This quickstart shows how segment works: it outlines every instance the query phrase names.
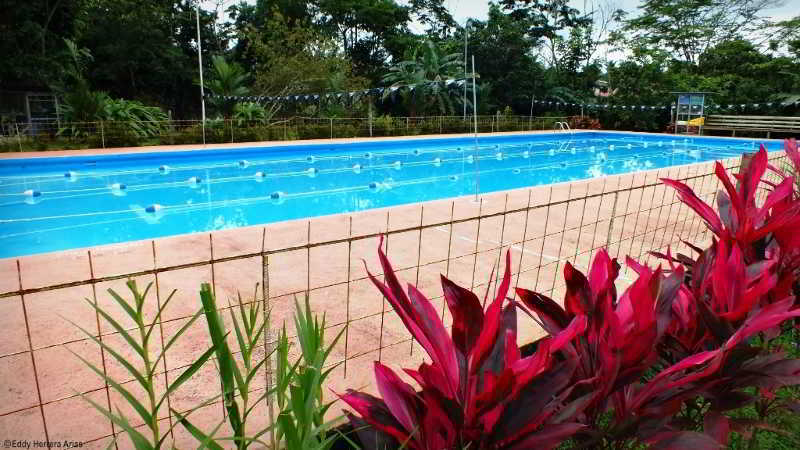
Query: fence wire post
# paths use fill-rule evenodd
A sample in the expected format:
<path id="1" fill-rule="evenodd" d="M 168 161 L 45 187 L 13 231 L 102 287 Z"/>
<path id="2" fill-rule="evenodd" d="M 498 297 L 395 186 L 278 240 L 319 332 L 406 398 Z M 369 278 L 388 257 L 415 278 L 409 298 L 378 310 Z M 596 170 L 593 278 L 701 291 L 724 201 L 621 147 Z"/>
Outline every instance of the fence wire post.
<path id="1" fill-rule="evenodd" d="M 230 119 L 231 138 L 231 143 L 234 143 L 234 123 L 233 119 Z"/>
<path id="2" fill-rule="evenodd" d="M 608 252 L 611 242 L 611 238 L 616 211 L 617 207 L 619 191 L 614 192 L 614 202 L 612 208 L 611 215 L 609 220 L 609 224 L 607 236 L 606 249 Z"/>
<path id="3" fill-rule="evenodd" d="M 100 122 L 101 144 L 102 148 L 105 148 L 104 129 L 104 124 L 102 120 Z"/>
<path id="4" fill-rule="evenodd" d="M 22 152 L 21 138 L 20 136 L 18 124 L 15 121 L 15 128 L 18 141 L 19 151 Z"/>
<path id="5" fill-rule="evenodd" d="M 333 118 L 331 118 L 329 119 L 330 127 L 330 139 L 333 139 Z"/>

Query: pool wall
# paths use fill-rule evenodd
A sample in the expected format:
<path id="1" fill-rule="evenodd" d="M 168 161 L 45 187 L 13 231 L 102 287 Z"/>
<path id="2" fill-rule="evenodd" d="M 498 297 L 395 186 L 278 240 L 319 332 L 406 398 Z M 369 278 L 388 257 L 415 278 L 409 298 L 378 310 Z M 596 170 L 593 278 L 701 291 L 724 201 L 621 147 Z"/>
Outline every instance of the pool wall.
<path id="1" fill-rule="evenodd" d="M 263 347 L 273 345 L 274 331 L 285 321 L 291 335 L 294 300 L 308 293 L 313 310 L 326 315 L 329 337 L 346 327 L 345 335 L 331 354 L 331 363 L 342 362 L 332 373 L 328 388 L 340 393 L 349 387 L 374 391 L 372 364 L 377 359 L 396 367 L 415 367 L 426 358 L 366 276 L 365 265 L 376 274 L 381 274 L 376 251 L 380 234 L 385 234 L 387 251 L 401 281 L 415 283 L 432 301 L 448 326 L 450 322 L 439 282 L 439 273 L 481 294 L 489 287 L 488 276 L 505 250 L 512 250 L 512 285 L 539 291 L 559 301 L 563 298 L 563 266 L 568 260 L 584 271 L 594 253 L 604 246 L 624 263 L 624 254 L 654 266 L 658 262 L 647 252 L 672 246 L 672 252 L 687 252 L 680 239 L 702 244 L 711 239 L 703 224 L 658 179 L 664 177 L 683 180 L 710 203 L 719 186 L 710 162 L 559 184 L 466 197 L 317 218 L 0 260 L 0 319 L 5 338 L 0 343 L 0 375 L 6 387 L 0 393 L 0 429 L 16 439 L 79 440 L 89 448 L 105 448 L 117 429 L 77 394 L 83 394 L 103 405 L 120 406 L 130 419 L 134 417 L 119 396 L 69 352 L 75 352 L 98 365 L 110 376 L 131 382 L 120 365 L 82 334 L 69 320 L 91 331 L 112 347 L 126 349 L 123 339 L 98 317 L 84 299 L 95 299 L 126 327 L 132 326 L 107 293 L 109 287 L 124 293 L 126 279 L 135 279 L 139 285 L 154 284 L 145 309 L 150 318 L 174 288 L 178 290 L 159 322 L 160 340 L 165 343 L 201 306 L 198 294 L 200 283 L 212 283 L 221 306 L 240 292 L 247 300 L 260 302 L 271 311 L 272 332 Z M 161 389 L 211 345 L 202 318 L 168 351 L 159 375 Z M 214 366 L 210 361 L 186 384 L 169 396 L 169 407 L 184 412 L 220 394 Z M 223 418 L 224 407 L 216 401 L 192 414 L 197 424 L 209 430 Z M 520 341 L 528 342 L 543 333 L 533 322 L 520 316 Z M 179 448 L 197 445 L 181 427 L 174 428 L 172 439 Z M 256 422 L 267 424 L 267 403 L 256 408 Z M 632 271 L 624 269 L 617 288 L 622 289 L 631 281 Z M 266 370 L 255 390 L 263 393 L 270 377 Z M 738 170 L 738 158 L 723 161 L 728 170 Z M 778 152 L 769 154 L 774 165 L 784 156 Z M 166 413 L 162 419 L 166 429 L 174 419 Z M 127 447 L 127 437 L 120 439 L 120 447 Z"/>

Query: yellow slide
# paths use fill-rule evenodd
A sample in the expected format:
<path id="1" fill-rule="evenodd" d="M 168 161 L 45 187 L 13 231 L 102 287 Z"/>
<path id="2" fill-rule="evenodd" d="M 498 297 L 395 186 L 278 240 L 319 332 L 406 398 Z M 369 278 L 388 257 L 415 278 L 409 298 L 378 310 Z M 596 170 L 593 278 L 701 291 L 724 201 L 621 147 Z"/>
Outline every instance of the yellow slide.
<path id="1" fill-rule="evenodd" d="M 701 117 L 687 121 L 687 125 L 692 126 L 703 126 L 704 124 L 704 117 Z"/>

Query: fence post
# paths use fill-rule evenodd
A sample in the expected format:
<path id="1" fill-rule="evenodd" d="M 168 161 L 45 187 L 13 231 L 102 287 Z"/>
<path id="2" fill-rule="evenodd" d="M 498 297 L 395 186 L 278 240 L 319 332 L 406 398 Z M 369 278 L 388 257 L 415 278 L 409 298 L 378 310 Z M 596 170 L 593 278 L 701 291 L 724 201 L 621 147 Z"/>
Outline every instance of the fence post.
<path id="1" fill-rule="evenodd" d="M 369 106 L 369 113 L 368 117 L 369 129 L 369 133 L 370 137 L 373 137 L 373 128 L 372 121 L 373 117 L 372 106 L 372 100 L 370 97 Z"/>
<path id="2" fill-rule="evenodd" d="M 101 144 L 102 148 L 105 148 L 104 129 L 104 124 L 102 120 L 100 122 Z"/>
<path id="3" fill-rule="evenodd" d="M 609 222 L 608 232 L 607 235 L 606 249 L 608 252 L 611 242 L 611 237 L 613 229 L 614 219 L 616 212 L 617 205 L 618 199 L 618 192 L 615 192 L 614 197 L 614 201 Z"/>
<path id="4" fill-rule="evenodd" d="M 408 134 L 409 124 L 409 117 L 406 117 L 406 135 Z"/>
<path id="5" fill-rule="evenodd" d="M 15 121 L 15 128 L 18 141 L 19 151 L 22 152 L 21 138 L 20 135 L 18 125 Z"/>
<path id="6" fill-rule="evenodd" d="M 331 118 L 329 119 L 330 125 L 330 139 L 333 139 L 333 118 Z"/>

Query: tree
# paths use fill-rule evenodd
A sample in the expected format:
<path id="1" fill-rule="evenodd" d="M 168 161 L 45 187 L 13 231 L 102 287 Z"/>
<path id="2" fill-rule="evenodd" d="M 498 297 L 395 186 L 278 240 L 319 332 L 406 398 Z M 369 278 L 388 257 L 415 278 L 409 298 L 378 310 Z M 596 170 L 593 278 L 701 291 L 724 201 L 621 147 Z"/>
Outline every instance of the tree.
<path id="1" fill-rule="evenodd" d="M 222 55 L 214 55 L 212 59 L 213 72 L 209 80 L 205 82 L 205 87 L 214 95 L 211 100 L 212 105 L 221 111 L 224 117 L 229 117 L 233 112 L 233 107 L 237 103 L 237 99 L 228 99 L 225 97 L 240 97 L 246 95 L 249 91 L 246 85 L 248 76 L 242 68 L 236 63 L 228 63 Z"/>
<path id="2" fill-rule="evenodd" d="M 639 8 L 641 12 L 639 16 L 627 20 L 623 31 L 627 34 L 627 39 L 635 46 L 655 47 L 669 52 L 677 59 L 694 64 L 702 53 L 719 42 L 731 40 L 757 30 L 762 23 L 760 14 L 764 9 L 776 5 L 779 0 L 645 0 Z"/>
<path id="3" fill-rule="evenodd" d="M 85 19 L 84 11 L 86 2 L 81 0 L 62 0 L 51 2 L 24 0 L 9 0 L 4 2 L 0 16 L 0 55 L 3 55 L 3 64 L 0 64 L 0 86 L 7 88 L 40 89 L 48 87 L 53 80 L 59 80 L 64 76 L 63 69 L 70 65 L 70 54 L 64 43 L 64 39 L 74 40 L 84 27 Z"/>
<path id="4" fill-rule="evenodd" d="M 426 41 L 423 46 L 412 53 L 410 59 L 396 63 L 382 79 L 391 85 L 383 96 L 388 97 L 391 93 L 401 90 L 410 115 L 415 116 L 419 113 L 425 113 L 434 108 L 441 114 L 453 113 L 453 105 L 448 81 L 452 81 L 454 77 L 459 71 L 461 64 L 460 55 L 456 53 L 443 54 L 436 44 L 431 41 Z"/>
<path id="5" fill-rule="evenodd" d="M 400 5 L 394 0 L 315 0 L 318 16 L 315 22 L 319 29 L 338 41 L 345 54 L 350 58 L 359 74 L 370 75 L 369 67 L 383 64 L 391 57 L 399 57 L 406 47 L 402 45 L 404 36 L 409 33 L 407 25 L 410 21 L 410 7 Z"/>
<path id="6" fill-rule="evenodd" d="M 543 68 L 535 56 L 537 40 L 529 34 L 530 24 L 524 20 L 517 20 L 510 14 L 505 12 L 496 5 L 490 5 L 487 21 L 471 21 L 469 25 L 469 53 L 475 56 L 476 71 L 480 73 L 482 85 L 488 85 L 490 90 L 488 97 L 479 99 L 479 108 L 490 103 L 499 107 L 510 106 L 518 112 L 528 112 L 531 98 L 542 86 Z M 447 51 L 463 52 L 463 42 L 465 30 L 462 28 L 457 32 Z"/>
<path id="7" fill-rule="evenodd" d="M 264 32 L 251 29 L 247 35 L 254 60 L 253 72 L 254 76 L 253 91 L 259 95 L 272 96 L 283 96 L 289 94 L 320 94 L 328 92 L 339 92 L 360 89 L 367 85 L 364 79 L 354 75 L 352 62 L 343 53 L 334 40 L 313 26 L 296 24 L 292 26 L 279 14 L 269 20 L 265 28 L 270 33 L 280 38 L 268 39 L 263 37 Z M 282 108 L 300 108 L 304 106 L 282 104 L 277 102 L 270 105 L 269 117 Z M 313 106 L 319 112 L 320 99 Z"/>
<path id="8" fill-rule="evenodd" d="M 445 6 L 443 0 L 409 0 L 410 14 L 412 20 L 427 27 L 426 33 L 429 37 L 434 36 L 438 39 L 446 39 L 450 36 L 457 26 L 455 20 Z"/>

